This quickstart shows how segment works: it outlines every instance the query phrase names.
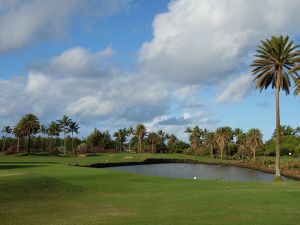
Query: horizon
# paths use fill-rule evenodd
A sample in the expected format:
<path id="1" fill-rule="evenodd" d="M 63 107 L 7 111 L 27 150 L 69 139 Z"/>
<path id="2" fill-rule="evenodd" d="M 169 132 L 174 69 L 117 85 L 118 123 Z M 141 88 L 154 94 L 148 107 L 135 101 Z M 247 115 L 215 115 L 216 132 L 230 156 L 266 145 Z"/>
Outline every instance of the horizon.
<path id="1" fill-rule="evenodd" d="M 142 122 L 151 131 L 164 130 L 169 133 L 173 133 L 182 140 L 187 140 L 184 128 L 197 125 L 212 130 L 222 126 L 241 128 L 246 131 L 252 128 L 259 128 L 264 135 L 264 140 L 270 139 L 275 127 L 275 98 L 274 91 L 270 89 L 260 93 L 253 85 L 250 65 L 256 48 L 260 41 L 275 35 L 289 35 L 296 44 L 300 44 L 299 33 L 295 28 L 299 21 L 297 9 L 300 5 L 298 0 L 282 1 L 271 0 L 265 1 L 202 1 L 164 0 L 152 4 L 144 0 L 109 0 L 99 1 L 68 0 L 61 2 L 57 0 L 33 1 L 16 1 L 0 1 L 0 65 L 2 69 L 0 73 L 0 126 L 13 125 L 26 113 L 33 113 L 39 117 L 41 122 L 46 124 L 51 121 L 59 119 L 65 114 L 79 123 L 81 127 L 79 137 L 88 135 L 95 128 L 112 132 L 120 128 L 134 126 Z M 281 124 L 296 127 L 300 124 L 298 116 L 299 97 L 293 96 L 292 91 L 288 97 L 281 91 Z M 274 23 L 274 15 L 278 16 L 280 23 Z M 271 12 L 266 16 L 264 10 L 265 6 Z M 280 8 L 280 15 L 276 14 Z"/>

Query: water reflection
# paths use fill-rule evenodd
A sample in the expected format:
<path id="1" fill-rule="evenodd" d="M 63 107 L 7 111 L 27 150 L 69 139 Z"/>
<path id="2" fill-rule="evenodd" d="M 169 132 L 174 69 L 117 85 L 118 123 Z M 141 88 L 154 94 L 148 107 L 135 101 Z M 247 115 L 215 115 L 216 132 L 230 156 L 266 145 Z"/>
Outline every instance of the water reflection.
<path id="1" fill-rule="evenodd" d="M 123 166 L 108 168 L 115 170 L 119 170 L 136 173 L 147 175 L 158 176 L 195 179 L 195 177 L 198 179 L 219 180 L 236 181 L 265 181 L 274 179 L 274 175 L 250 169 L 230 166 L 200 164 L 168 163 L 161 164 L 136 165 L 132 166 Z"/>

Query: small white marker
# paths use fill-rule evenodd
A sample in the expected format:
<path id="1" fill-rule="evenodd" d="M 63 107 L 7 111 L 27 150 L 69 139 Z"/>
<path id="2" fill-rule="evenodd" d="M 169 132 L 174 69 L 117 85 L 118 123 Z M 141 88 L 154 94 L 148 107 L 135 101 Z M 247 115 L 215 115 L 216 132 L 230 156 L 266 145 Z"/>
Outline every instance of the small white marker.
<path id="1" fill-rule="evenodd" d="M 194 177 L 194 179 L 197 179 L 197 177 Z"/>
<path id="2" fill-rule="evenodd" d="M 293 153 L 289 152 L 289 156 L 291 156 L 291 154 Z"/>

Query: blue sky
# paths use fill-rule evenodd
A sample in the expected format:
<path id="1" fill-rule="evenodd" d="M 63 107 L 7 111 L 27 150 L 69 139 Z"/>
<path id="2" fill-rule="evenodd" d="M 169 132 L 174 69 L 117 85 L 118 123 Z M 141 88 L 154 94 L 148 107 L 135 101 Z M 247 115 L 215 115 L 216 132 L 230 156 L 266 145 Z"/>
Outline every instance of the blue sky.
<path id="1" fill-rule="evenodd" d="M 299 43 L 299 32 L 296 28 L 300 21 L 297 10 L 300 5 L 298 0 L 268 0 L 264 1 L 230 0 L 162 0 L 158 1 L 140 0 L 50 0 L 0 0 L 0 126 L 9 125 L 13 126 L 24 113 L 34 113 L 46 124 L 66 114 L 81 124 L 81 136 L 86 135 L 95 127 L 112 131 L 122 127 L 134 126 L 139 123 L 145 123 L 149 130 L 163 129 L 185 139 L 184 127 L 197 125 L 213 130 L 219 126 L 228 125 L 234 128 L 239 127 L 246 130 L 255 126 L 263 131 L 265 140 L 270 137 L 275 126 L 275 97 L 272 89 L 260 93 L 254 88 L 250 71 L 250 64 L 257 44 L 261 40 L 277 34 L 289 34 L 294 41 Z M 282 93 L 281 102 L 282 124 L 289 124 L 296 127 L 300 125 L 300 120 L 298 115 L 299 97 Z"/>

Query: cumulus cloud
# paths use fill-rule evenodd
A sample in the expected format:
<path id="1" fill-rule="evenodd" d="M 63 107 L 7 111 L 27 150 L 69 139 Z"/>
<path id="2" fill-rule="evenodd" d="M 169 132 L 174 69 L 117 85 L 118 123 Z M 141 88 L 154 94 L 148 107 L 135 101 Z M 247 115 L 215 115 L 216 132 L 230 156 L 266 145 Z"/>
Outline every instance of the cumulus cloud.
<path id="1" fill-rule="evenodd" d="M 253 50 L 260 40 L 276 34 L 287 34 L 297 32 L 295 29 L 298 25 L 300 21 L 298 14 L 298 10 L 300 6 L 300 1 L 296 0 L 267 0 L 263 1 L 259 0 L 248 1 L 244 0 L 176 0 L 169 3 L 167 12 L 157 15 L 153 23 L 153 40 L 144 43 L 139 52 L 139 62 L 141 67 L 157 78 L 174 82 L 193 84 L 205 84 L 218 83 L 237 71 L 243 72 L 245 67 L 249 68 L 249 63 L 246 63 L 250 52 Z"/>
<path id="2" fill-rule="evenodd" d="M 217 103 L 223 103 L 236 102 L 240 101 L 248 94 L 251 89 L 253 89 L 252 83 L 253 81 L 253 77 L 249 75 L 242 75 L 238 77 L 231 80 L 230 81 L 230 82 L 223 85 L 224 86 L 223 88 L 219 93 L 216 99 Z"/>
<path id="3" fill-rule="evenodd" d="M 98 119 L 126 120 L 128 122 L 143 122 L 152 120 L 153 118 L 165 113 L 168 106 L 167 102 L 170 97 L 164 90 L 163 84 L 154 82 L 149 80 L 144 76 L 133 74 L 128 74 L 106 66 L 102 62 L 112 55 L 113 50 L 109 47 L 101 51 L 95 52 L 80 47 L 76 47 L 66 50 L 59 55 L 51 58 L 47 65 L 39 69 L 29 70 L 27 78 L 18 78 L 11 80 L 0 80 L 1 93 L 0 104 L 5 107 L 0 112 L 0 117 L 8 117 L 16 114 L 15 112 L 23 113 L 32 112 L 47 119 L 60 116 L 64 114 L 80 118 L 85 122 L 94 121 Z"/>
<path id="4" fill-rule="evenodd" d="M 99 0 L 101 1 L 91 0 L 87 1 L 81 0 L 42 0 L 44 1 L 36 0 L 0 0 L 0 53 L 3 52 L 14 49 L 18 49 L 38 41 L 62 37 L 65 33 L 69 20 L 75 12 L 88 11 L 90 16 L 91 11 L 96 12 L 101 15 L 108 15 L 116 12 L 124 8 L 128 8 L 129 0 Z"/>

